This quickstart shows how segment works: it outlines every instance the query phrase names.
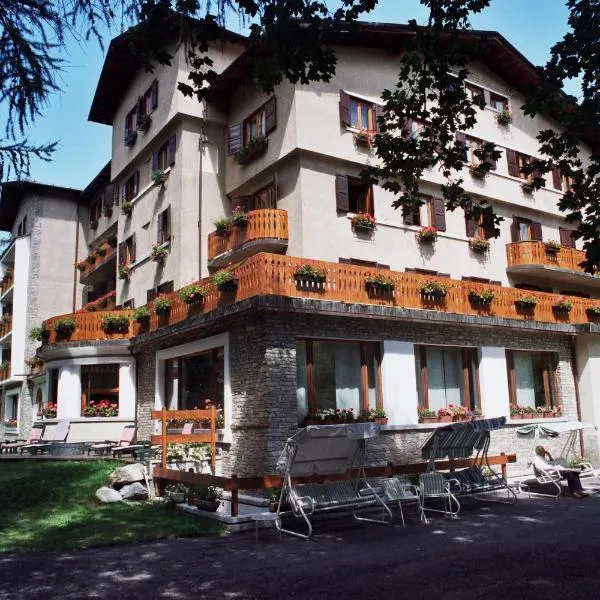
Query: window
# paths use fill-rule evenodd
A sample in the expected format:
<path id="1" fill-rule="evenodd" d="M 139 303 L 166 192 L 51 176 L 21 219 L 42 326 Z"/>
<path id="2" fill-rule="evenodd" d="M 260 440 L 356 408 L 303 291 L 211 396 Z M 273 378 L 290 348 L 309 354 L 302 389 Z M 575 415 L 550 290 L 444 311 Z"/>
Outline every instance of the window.
<path id="1" fill-rule="evenodd" d="M 140 126 L 140 118 L 147 115 L 150 115 L 153 110 L 157 108 L 158 102 L 158 81 L 154 80 L 152 84 L 143 95 L 139 97 L 137 105 L 137 126 Z"/>
<path id="2" fill-rule="evenodd" d="M 162 244 L 170 241 L 171 237 L 171 226 L 170 211 L 170 207 L 168 207 L 159 214 L 157 220 L 157 243 Z"/>
<path id="3" fill-rule="evenodd" d="M 232 198 L 232 203 L 234 206 L 239 205 L 245 211 L 261 209 L 275 209 L 277 206 L 277 182 L 275 178 L 273 181 L 253 194 L 242 196 Z"/>
<path id="4" fill-rule="evenodd" d="M 508 167 L 508 172 L 510 176 L 517 177 L 525 181 L 531 182 L 533 178 L 541 177 L 541 173 L 536 170 L 531 174 L 528 175 L 520 171 L 525 165 L 529 165 L 533 159 L 533 157 L 513 151 L 507 148 L 506 152 Z"/>
<path id="5" fill-rule="evenodd" d="M 391 266 L 372 261 L 350 258 L 339 258 L 339 264 L 347 264 L 359 266 L 376 268 L 389 270 Z"/>
<path id="6" fill-rule="evenodd" d="M 571 190 L 574 182 L 572 177 L 564 175 L 562 175 L 560 169 L 555 167 L 552 170 L 553 185 L 554 189 L 564 192 Z"/>
<path id="7" fill-rule="evenodd" d="M 377 117 L 381 115 L 382 110 L 381 106 L 359 98 L 351 96 L 344 91 L 340 91 L 340 120 L 342 125 L 361 130 L 377 131 Z"/>
<path id="8" fill-rule="evenodd" d="M 98 198 L 90 204 L 90 212 L 89 216 L 90 222 L 98 221 L 102 214 L 102 198 Z"/>
<path id="9" fill-rule="evenodd" d="M 429 196 L 422 196 L 422 203 L 415 201 L 413 205 L 412 211 L 403 216 L 403 222 L 405 225 L 428 226 L 434 227 L 439 231 L 446 231 L 445 208 L 445 203 L 443 198 L 436 198 Z"/>
<path id="10" fill-rule="evenodd" d="M 119 364 L 105 364 L 103 365 L 83 365 L 81 368 L 81 387 L 82 391 L 81 408 L 81 412 L 82 416 L 118 416 L 119 396 Z"/>
<path id="11" fill-rule="evenodd" d="M 157 286 L 156 290 L 158 295 L 163 294 L 168 294 L 173 292 L 174 288 L 174 284 L 173 280 L 169 280 L 171 281 L 164 282 L 158 286 Z"/>
<path id="12" fill-rule="evenodd" d="M 482 101 L 485 105 L 485 99 L 484 92 L 483 88 L 470 83 L 465 83 L 465 90 L 469 98 L 474 102 L 478 103 Z"/>
<path id="13" fill-rule="evenodd" d="M 125 301 L 124 301 L 122 307 L 123 305 L 123 309 L 134 309 L 135 307 L 134 299 L 129 299 Z"/>
<path id="14" fill-rule="evenodd" d="M 4 421 L 12 421 L 17 422 L 19 410 L 18 409 L 19 401 L 19 397 L 18 393 L 14 394 L 8 394 L 5 396 L 4 415 Z"/>
<path id="15" fill-rule="evenodd" d="M 380 344 L 376 342 L 349 342 L 306 340 L 296 340 L 296 368 L 298 415 L 299 423 L 309 413 L 313 412 L 317 409 L 352 409 L 355 415 L 361 411 L 384 406 L 381 388 L 381 355 Z"/>
<path id="16" fill-rule="evenodd" d="M 543 241 L 542 227 L 540 223 L 531 221 L 531 220 L 519 217 L 514 217 L 511 226 L 511 236 L 512 242 L 535 241 Z"/>
<path id="17" fill-rule="evenodd" d="M 478 374 L 479 354 L 477 349 L 471 348 L 430 346 L 415 346 L 415 357 L 419 398 L 419 406 L 433 410 L 449 407 L 449 405 L 462 406 L 470 410 L 481 408 L 480 399 Z"/>
<path id="18" fill-rule="evenodd" d="M 273 96 L 262 106 L 248 117 L 241 123 L 230 127 L 228 131 L 228 154 L 234 154 L 244 146 L 254 139 L 267 136 L 272 131 L 276 128 L 277 119 L 276 114 L 276 98 Z"/>
<path id="19" fill-rule="evenodd" d="M 407 214 L 403 215 L 403 223 L 406 225 L 422 226 L 421 211 L 421 203 L 416 200 L 414 200 Z M 430 197 L 427 197 L 426 201 L 430 201 Z"/>
<path id="20" fill-rule="evenodd" d="M 19 236 L 23 236 L 27 234 L 27 216 L 25 216 L 19 224 L 17 230 L 17 235 Z"/>
<path id="21" fill-rule="evenodd" d="M 472 238 L 489 239 L 494 237 L 494 227 L 484 227 L 484 216 L 482 213 L 475 218 L 467 215 L 467 211 L 465 209 L 465 228 L 467 237 Z"/>
<path id="22" fill-rule="evenodd" d="M 58 391 L 59 373 L 59 369 L 48 369 L 49 387 L 49 391 L 48 404 L 58 404 Z"/>
<path id="23" fill-rule="evenodd" d="M 363 212 L 374 216 L 374 207 L 372 186 L 363 183 L 360 179 L 337 174 L 335 183 L 336 189 L 336 203 L 338 212 L 350 212 L 354 213 Z"/>
<path id="24" fill-rule="evenodd" d="M 139 170 L 137 170 L 121 185 L 121 195 L 123 202 L 128 202 L 132 200 L 138 195 L 139 189 Z"/>
<path id="25" fill-rule="evenodd" d="M 496 93 L 491 92 L 490 95 L 490 107 L 496 111 L 509 110 L 509 103 L 508 98 Z"/>
<path id="26" fill-rule="evenodd" d="M 172 134 L 169 138 L 159 149 L 152 154 L 152 172 L 160 169 L 164 171 L 175 163 L 176 145 L 176 135 Z"/>
<path id="27" fill-rule="evenodd" d="M 203 409 L 208 399 L 213 404 L 222 408 L 224 403 L 224 347 L 218 347 L 201 353 L 165 360 L 165 404 L 168 410 L 191 410 L 197 408 Z"/>
<path id="28" fill-rule="evenodd" d="M 123 242 L 119 243 L 119 266 L 126 266 L 130 265 L 134 263 L 136 259 L 136 253 L 135 234 L 133 234 Z"/>
<path id="29" fill-rule="evenodd" d="M 125 138 L 131 134 L 136 131 L 137 121 L 137 104 L 126 114 L 125 121 Z"/>
<path id="30" fill-rule="evenodd" d="M 553 407 L 558 405 L 557 382 L 556 370 L 558 357 L 555 353 L 506 350 L 510 400 L 511 404 L 517 404 L 521 406 L 535 408 L 539 406 Z"/>

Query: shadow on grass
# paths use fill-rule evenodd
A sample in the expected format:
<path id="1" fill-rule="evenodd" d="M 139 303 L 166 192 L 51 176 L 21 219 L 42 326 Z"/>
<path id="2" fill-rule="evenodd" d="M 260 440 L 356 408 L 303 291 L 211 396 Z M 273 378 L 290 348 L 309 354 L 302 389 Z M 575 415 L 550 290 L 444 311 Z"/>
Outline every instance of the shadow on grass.
<path id="1" fill-rule="evenodd" d="M 129 503 L 101 504 L 95 498 L 95 490 L 109 482 L 109 473 L 123 464 L 115 461 L 59 462 L 27 462 L 0 464 L 0 488 L 2 492 L 2 519 L 0 523 L 0 552 L 19 552 L 37 550 L 84 548 L 92 546 L 149 540 L 170 537 L 182 537 L 222 533 L 224 529 L 221 525 L 197 517 L 178 513 L 173 507 L 160 503 Z"/>

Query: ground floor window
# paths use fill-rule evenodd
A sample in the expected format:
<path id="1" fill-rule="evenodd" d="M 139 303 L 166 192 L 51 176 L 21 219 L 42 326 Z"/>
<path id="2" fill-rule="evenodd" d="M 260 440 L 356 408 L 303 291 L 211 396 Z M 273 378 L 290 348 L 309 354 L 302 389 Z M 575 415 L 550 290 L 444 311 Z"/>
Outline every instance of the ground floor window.
<path id="1" fill-rule="evenodd" d="M 450 406 L 463 406 L 467 409 L 474 411 L 481 408 L 478 377 L 479 352 L 476 348 L 429 346 L 415 346 L 415 360 L 417 372 L 417 381 L 420 407 L 436 410 Z"/>
<path id="2" fill-rule="evenodd" d="M 222 408 L 224 403 L 224 347 L 218 347 L 199 353 L 165 360 L 165 404 L 168 410 L 181 410 L 202 409 L 207 405 L 207 399 L 218 408 Z"/>
<path id="3" fill-rule="evenodd" d="M 556 372 L 558 359 L 556 353 L 546 352 L 537 352 L 506 350 L 510 400 L 511 404 L 532 408 L 543 407 L 554 407 L 558 405 L 558 389 Z"/>
<path id="4" fill-rule="evenodd" d="M 81 406 L 82 416 L 93 417 L 107 417 L 118 416 L 119 400 L 119 364 L 103 364 L 99 365 L 83 365 L 81 368 L 81 387 L 82 391 Z"/>
<path id="5" fill-rule="evenodd" d="M 17 427 L 18 419 L 19 395 L 17 392 L 12 394 L 8 394 L 5 396 L 4 409 L 3 422 L 5 427 L 12 428 Z"/>
<path id="6" fill-rule="evenodd" d="M 310 413 L 314 413 L 317 409 L 352 410 L 356 416 L 362 410 L 368 410 L 372 408 L 383 408 L 383 400 L 381 388 L 381 351 L 379 342 L 345 342 L 310 340 L 297 340 L 296 345 L 297 398 L 299 423 Z"/>

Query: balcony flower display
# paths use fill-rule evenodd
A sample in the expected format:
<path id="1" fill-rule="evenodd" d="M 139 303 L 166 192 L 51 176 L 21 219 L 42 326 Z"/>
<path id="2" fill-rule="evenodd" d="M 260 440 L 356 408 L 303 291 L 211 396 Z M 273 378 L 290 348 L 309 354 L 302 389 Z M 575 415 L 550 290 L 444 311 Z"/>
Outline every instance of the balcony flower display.
<path id="1" fill-rule="evenodd" d="M 472 304 L 476 305 L 485 306 L 489 306 L 495 298 L 494 292 L 488 290 L 484 291 L 480 291 L 470 290 L 468 296 L 469 300 Z"/>
<path id="2" fill-rule="evenodd" d="M 171 304 L 171 300 L 165 295 L 160 295 L 154 300 L 153 307 L 157 315 L 166 315 L 170 312 Z"/>
<path id="3" fill-rule="evenodd" d="M 298 283 L 307 282 L 324 283 L 327 278 L 325 270 L 317 267 L 313 267 L 313 266 L 309 264 L 305 264 L 297 269 L 294 275 L 295 278 Z"/>
<path id="4" fill-rule="evenodd" d="M 122 202 L 121 207 L 121 213 L 126 216 L 130 216 L 133 210 L 134 204 L 130 201 L 126 200 Z"/>
<path id="5" fill-rule="evenodd" d="M 183 302 L 189 305 L 200 301 L 203 299 L 207 292 L 206 288 L 197 284 L 190 284 L 182 288 L 179 292 L 179 296 Z"/>
<path id="6" fill-rule="evenodd" d="M 164 245 L 160 244 L 153 244 L 151 251 L 151 259 L 156 262 L 162 265 L 166 259 L 168 255 L 168 249 Z"/>
<path id="7" fill-rule="evenodd" d="M 224 236 L 228 235 L 230 229 L 231 223 L 230 218 L 223 217 L 214 221 L 213 223 L 215 227 L 216 231 L 215 230 L 216 235 L 224 237 Z"/>
<path id="8" fill-rule="evenodd" d="M 92 254 L 88 255 L 88 256 L 86 260 L 90 265 L 94 265 L 96 261 L 96 256 L 95 254 Z"/>
<path id="9" fill-rule="evenodd" d="M 573 303 L 565 298 L 561 296 L 556 303 L 552 307 L 555 312 L 564 313 L 570 313 L 573 307 Z"/>
<path id="10" fill-rule="evenodd" d="M 447 406 L 450 413 L 453 421 L 461 421 L 466 420 L 471 416 L 465 407 L 461 405 L 455 405 L 451 404 Z"/>
<path id="11" fill-rule="evenodd" d="M 238 205 L 233 208 L 231 218 L 231 223 L 236 226 L 241 227 L 245 226 L 248 221 L 248 216 L 246 212 L 241 205 Z"/>
<path id="12" fill-rule="evenodd" d="M 103 244 L 101 245 L 100 245 L 96 248 L 95 253 L 97 256 L 101 258 L 105 256 L 107 252 L 106 246 Z"/>
<path id="13" fill-rule="evenodd" d="M 86 270 L 87 266 L 87 261 L 85 260 L 81 260 L 76 263 L 76 267 L 80 272 L 84 272 Z"/>
<path id="14" fill-rule="evenodd" d="M 157 185 L 161 185 L 162 186 L 166 180 L 166 174 L 164 170 L 162 169 L 157 169 L 152 172 L 151 177 L 152 182 Z"/>
<path id="15" fill-rule="evenodd" d="M 149 321 L 150 317 L 150 312 L 147 306 L 143 306 L 136 309 L 133 314 L 133 319 L 139 323 L 143 323 Z"/>
<path id="16" fill-rule="evenodd" d="M 436 242 L 438 238 L 438 230 L 434 227 L 422 227 L 416 234 L 416 238 L 418 243 L 432 244 Z"/>
<path id="17" fill-rule="evenodd" d="M 120 265 L 118 271 L 118 275 L 119 279 L 123 280 L 127 280 L 129 279 L 131 274 L 131 270 L 130 266 L 126 265 Z"/>
<path id="18" fill-rule="evenodd" d="M 54 327 L 56 334 L 60 336 L 68 336 L 72 334 L 76 327 L 76 323 L 73 319 L 67 318 L 62 318 L 55 321 Z"/>
<path id="19" fill-rule="evenodd" d="M 508 126 L 512 121 L 512 113 L 506 108 L 505 108 L 500 111 L 496 117 L 496 121 L 501 125 L 504 126 Z"/>
<path id="20" fill-rule="evenodd" d="M 451 412 L 450 412 L 449 408 L 441 408 L 437 410 L 437 415 L 440 422 L 451 422 L 453 417 Z"/>
<path id="21" fill-rule="evenodd" d="M 376 131 L 372 130 L 365 129 L 357 132 L 353 134 L 353 141 L 356 146 L 365 147 L 369 147 L 373 145 L 376 133 Z"/>
<path id="22" fill-rule="evenodd" d="M 471 162 L 469 165 L 469 171 L 472 176 L 479 179 L 484 179 L 488 173 L 490 168 L 488 163 L 483 161 L 479 162 Z"/>
<path id="23" fill-rule="evenodd" d="M 41 413 L 42 418 L 56 418 L 57 414 L 57 403 L 49 402 L 48 401 L 47 405 L 42 408 Z M 38 416 L 40 416 L 39 414 L 38 412 Z"/>
<path id="24" fill-rule="evenodd" d="M 437 411 L 426 408 L 418 408 L 418 417 L 420 423 L 430 423 L 439 421 Z"/>
<path id="25" fill-rule="evenodd" d="M 83 416 L 88 417 L 113 417 L 118 416 L 118 403 L 112 402 L 107 399 L 103 399 L 99 401 L 90 400 L 83 412 Z"/>
<path id="26" fill-rule="evenodd" d="M 34 326 L 29 332 L 29 339 L 33 341 L 37 341 L 39 342 L 47 340 L 50 334 L 49 330 L 42 326 Z"/>
<path id="27" fill-rule="evenodd" d="M 260 136 L 250 139 L 247 144 L 239 149 L 235 154 L 238 165 L 244 165 L 249 163 L 250 161 L 259 156 L 266 151 L 268 144 L 268 138 L 264 136 Z"/>
<path id="28" fill-rule="evenodd" d="M 446 297 L 448 289 L 447 286 L 441 283 L 433 281 L 427 281 L 420 289 L 421 296 L 427 299 L 441 299 Z"/>
<path id="29" fill-rule="evenodd" d="M 105 333 L 127 333 L 129 330 L 129 318 L 127 315 L 113 314 L 107 314 L 102 319 L 102 328 Z"/>
<path id="30" fill-rule="evenodd" d="M 522 296 L 515 300 L 515 305 L 518 310 L 525 311 L 529 311 L 534 309 L 538 302 L 537 298 L 530 296 Z"/>
<path id="31" fill-rule="evenodd" d="M 138 117 L 137 122 L 137 129 L 142 131 L 145 132 L 149 129 L 150 125 L 151 125 L 152 119 L 151 115 L 147 114 L 143 114 Z"/>
<path id="32" fill-rule="evenodd" d="M 600 306 L 591 306 L 593 307 L 588 307 L 586 310 L 587 315 L 590 320 L 595 320 L 600 319 Z"/>
<path id="33" fill-rule="evenodd" d="M 394 290 L 396 284 L 394 280 L 382 274 L 378 275 L 369 275 L 365 277 L 365 286 L 367 291 L 374 292 L 378 291 L 383 292 L 388 292 Z"/>
<path id="34" fill-rule="evenodd" d="M 469 247 L 473 252 L 480 253 L 484 253 L 488 251 L 490 247 L 490 241 L 484 238 L 473 238 L 469 240 Z"/>
<path id="35" fill-rule="evenodd" d="M 557 253 L 561 250 L 561 246 L 559 242 L 555 240 L 549 240 L 544 242 L 545 250 L 547 254 L 551 254 L 552 255 Z"/>
<path id="36" fill-rule="evenodd" d="M 7 428 L 16 428 L 17 426 L 17 420 L 12 418 L 10 419 L 4 420 L 4 426 Z"/>
<path id="37" fill-rule="evenodd" d="M 351 223 L 353 230 L 358 231 L 373 232 L 377 227 L 377 223 L 374 217 L 368 213 L 360 212 L 355 215 L 351 218 Z"/>
<path id="38" fill-rule="evenodd" d="M 229 270 L 221 270 L 216 273 L 213 277 L 213 281 L 216 287 L 221 291 L 230 291 L 234 290 L 237 286 L 237 281 L 233 272 Z"/>

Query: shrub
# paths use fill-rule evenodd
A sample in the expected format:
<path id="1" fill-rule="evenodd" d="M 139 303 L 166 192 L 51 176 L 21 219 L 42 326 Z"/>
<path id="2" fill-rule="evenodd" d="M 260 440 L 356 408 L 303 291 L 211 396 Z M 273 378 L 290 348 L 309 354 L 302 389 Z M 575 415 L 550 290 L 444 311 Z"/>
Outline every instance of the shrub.
<path id="1" fill-rule="evenodd" d="M 192 304 L 201 300 L 206 294 L 206 289 L 198 284 L 189 284 L 180 290 L 178 295 L 184 303 L 188 304 Z"/>
<path id="2" fill-rule="evenodd" d="M 129 317 L 126 315 L 113 314 L 109 314 L 104 316 L 102 320 L 102 326 L 103 330 L 107 333 L 127 333 L 129 329 Z"/>
<path id="3" fill-rule="evenodd" d="M 121 205 L 121 213 L 126 216 L 130 216 L 133 210 L 134 204 L 130 201 L 124 201 Z"/>
<path id="4" fill-rule="evenodd" d="M 43 326 L 37 326 L 32 328 L 29 333 L 29 339 L 33 341 L 43 341 L 47 339 L 50 333 L 50 331 Z"/>
<path id="5" fill-rule="evenodd" d="M 149 320 L 150 316 L 150 312 L 147 306 L 143 306 L 138 308 L 134 310 L 133 316 L 134 320 L 140 323 Z"/>
<path id="6" fill-rule="evenodd" d="M 171 305 L 171 299 L 164 295 L 160 295 L 154 300 L 153 307 L 157 315 L 164 315 L 169 313 Z"/>
<path id="7" fill-rule="evenodd" d="M 219 290 L 222 290 L 233 286 L 235 281 L 234 273 L 228 270 L 222 270 L 213 275 L 213 281 L 216 286 Z"/>
<path id="8" fill-rule="evenodd" d="M 65 336 L 69 335 L 74 331 L 76 327 L 76 323 L 73 319 L 69 318 L 61 318 L 56 321 L 54 326 L 55 332 L 59 335 Z"/>

